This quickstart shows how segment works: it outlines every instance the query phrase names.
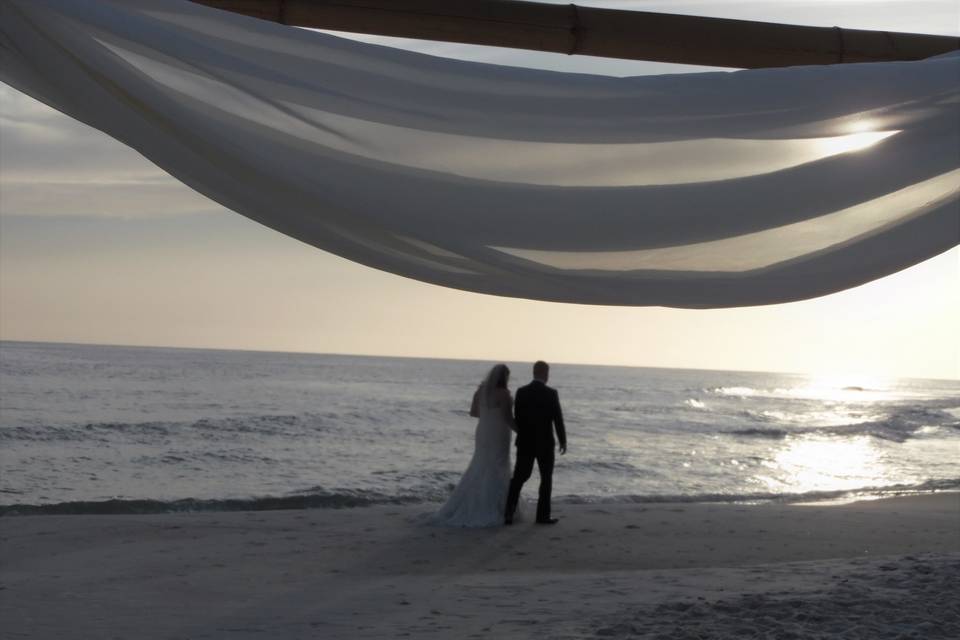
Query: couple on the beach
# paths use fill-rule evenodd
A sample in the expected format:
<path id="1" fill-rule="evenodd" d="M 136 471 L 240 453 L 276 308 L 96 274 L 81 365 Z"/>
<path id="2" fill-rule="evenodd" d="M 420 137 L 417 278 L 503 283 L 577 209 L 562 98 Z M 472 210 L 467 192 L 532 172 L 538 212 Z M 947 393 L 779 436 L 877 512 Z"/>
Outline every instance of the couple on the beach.
<path id="1" fill-rule="evenodd" d="M 475 434 L 475 449 L 471 461 L 450 498 L 432 518 L 434 523 L 455 526 L 481 527 L 512 523 L 519 514 L 518 504 L 521 488 L 531 474 L 535 461 L 539 469 L 540 481 L 536 518 L 537 524 L 555 524 L 558 520 L 551 517 L 550 505 L 555 447 L 554 428 L 556 432 L 560 454 L 566 453 L 566 437 L 562 413 L 557 391 L 546 385 L 549 378 L 549 365 L 541 360 L 533 365 L 534 381 L 517 390 L 515 402 L 511 396 L 508 386 L 510 371 L 505 364 L 494 365 L 474 395 L 470 415 L 479 418 Z M 510 439 L 512 431 L 516 433 L 516 461 L 512 477 L 510 470 Z"/>

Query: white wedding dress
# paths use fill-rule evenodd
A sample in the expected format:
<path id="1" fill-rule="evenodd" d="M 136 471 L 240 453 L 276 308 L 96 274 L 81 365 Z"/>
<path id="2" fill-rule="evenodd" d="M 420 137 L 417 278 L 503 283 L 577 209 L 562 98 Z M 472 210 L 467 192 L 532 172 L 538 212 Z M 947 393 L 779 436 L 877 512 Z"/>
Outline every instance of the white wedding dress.
<path id="1" fill-rule="evenodd" d="M 510 447 L 512 430 L 507 415 L 511 409 L 495 403 L 481 386 L 478 405 L 479 418 L 475 433 L 475 447 L 473 457 L 452 494 L 440 510 L 430 516 L 430 522 L 437 525 L 468 527 L 485 527 L 498 526 L 504 524 L 505 508 L 511 475 Z M 513 520 L 518 520 L 520 510 L 519 506 Z"/>

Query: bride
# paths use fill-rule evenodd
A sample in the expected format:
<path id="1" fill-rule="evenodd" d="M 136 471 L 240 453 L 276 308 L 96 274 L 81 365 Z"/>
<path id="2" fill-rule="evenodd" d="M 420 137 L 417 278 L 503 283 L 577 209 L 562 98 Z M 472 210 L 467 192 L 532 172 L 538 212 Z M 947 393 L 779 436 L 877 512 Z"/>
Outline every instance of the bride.
<path id="1" fill-rule="evenodd" d="M 431 517 L 431 523 L 450 526 L 473 527 L 497 526 L 504 524 L 505 506 L 511 477 L 510 454 L 511 431 L 516 431 L 512 410 L 512 398 L 507 386 L 510 372 L 506 365 L 498 364 L 492 368 L 474 395 L 470 415 L 479 418 L 475 433 L 475 449 L 472 459 L 454 491 L 442 508 Z"/>

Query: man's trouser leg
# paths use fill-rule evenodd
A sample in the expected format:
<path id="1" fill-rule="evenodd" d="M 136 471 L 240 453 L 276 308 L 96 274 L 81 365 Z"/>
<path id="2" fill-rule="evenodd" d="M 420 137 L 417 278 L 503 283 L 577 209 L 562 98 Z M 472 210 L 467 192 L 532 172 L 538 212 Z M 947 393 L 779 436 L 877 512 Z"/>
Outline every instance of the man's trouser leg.
<path id="1" fill-rule="evenodd" d="M 512 519 L 518 503 L 521 490 L 523 485 L 531 476 L 534 462 L 534 455 L 530 454 L 522 453 L 518 450 L 513 474 L 510 484 L 507 501 L 505 517 L 508 521 Z"/>
<path id="2" fill-rule="evenodd" d="M 545 521 L 550 518 L 551 512 L 552 476 L 554 464 L 554 453 L 551 451 L 547 452 L 538 453 L 536 457 L 540 476 L 539 494 L 538 498 L 537 513 L 536 517 L 538 521 Z"/>

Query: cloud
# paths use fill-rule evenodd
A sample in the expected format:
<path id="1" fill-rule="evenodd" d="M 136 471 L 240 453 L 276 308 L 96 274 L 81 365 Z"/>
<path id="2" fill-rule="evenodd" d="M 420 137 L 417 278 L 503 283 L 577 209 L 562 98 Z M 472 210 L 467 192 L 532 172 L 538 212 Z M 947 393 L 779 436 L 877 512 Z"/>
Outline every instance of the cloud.
<path id="1" fill-rule="evenodd" d="M 223 211 L 222 207 L 186 187 L 131 149 L 100 132 L 76 121 L 5 85 L 0 84 L 0 212 L 6 215 L 65 215 L 131 217 L 166 216 Z"/>

